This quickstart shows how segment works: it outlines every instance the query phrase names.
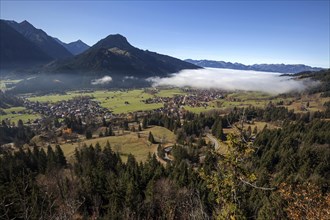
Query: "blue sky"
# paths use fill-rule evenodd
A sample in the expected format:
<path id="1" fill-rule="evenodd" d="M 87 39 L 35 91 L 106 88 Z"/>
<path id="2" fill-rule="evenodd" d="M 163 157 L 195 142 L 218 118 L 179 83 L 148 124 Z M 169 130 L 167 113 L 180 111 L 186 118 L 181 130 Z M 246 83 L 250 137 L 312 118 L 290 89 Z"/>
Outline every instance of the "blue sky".
<path id="1" fill-rule="evenodd" d="M 263 63 L 279 63 L 304 64 L 330 68 L 330 35 L 329 1 L 207 1 L 136 1 L 132 2 L 128 1 L 1 1 L 0 15 L 2 19 L 14 20 L 20 22 L 26 19 L 36 27 L 42 29 L 52 36 L 57 37 L 66 43 L 80 39 L 91 45 L 110 34 L 119 33 L 125 36 L 131 44 L 142 49 L 150 50 L 184 59 L 188 58 L 221 60 L 246 64 Z"/>

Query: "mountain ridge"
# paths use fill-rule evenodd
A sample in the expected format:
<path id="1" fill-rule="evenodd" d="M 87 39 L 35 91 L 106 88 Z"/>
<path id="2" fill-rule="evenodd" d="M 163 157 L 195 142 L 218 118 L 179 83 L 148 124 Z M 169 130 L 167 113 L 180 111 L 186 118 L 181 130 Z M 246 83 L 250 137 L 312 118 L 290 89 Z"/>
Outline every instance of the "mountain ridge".
<path id="1" fill-rule="evenodd" d="M 71 53 L 64 47 L 56 41 L 44 31 L 33 26 L 32 24 L 25 20 L 19 23 L 15 21 L 12 21 L 4 20 L 5 22 L 27 39 L 34 43 L 37 46 L 44 52 L 54 59 L 63 59 L 68 58 L 73 56 L 73 54 Z"/>
<path id="2" fill-rule="evenodd" d="M 205 67 L 218 68 L 234 69 L 239 70 L 247 70 L 260 71 L 269 72 L 290 73 L 297 73 L 307 71 L 318 71 L 323 69 L 324 68 L 314 67 L 309 66 L 302 64 L 260 64 L 246 65 L 239 63 L 234 62 L 236 63 L 222 61 L 206 60 L 201 60 L 185 59 L 186 62 L 189 62 L 199 66 Z"/>
<path id="3" fill-rule="evenodd" d="M 5 20 L 0 20 L 0 39 L 1 37 L 0 46 L 0 61 L 1 71 L 12 68 L 14 65 L 16 68 L 27 67 L 31 67 L 35 65 L 49 62 L 53 59 L 32 42 L 27 39 L 4 21 Z"/>
<path id="4" fill-rule="evenodd" d="M 119 34 L 111 34 L 99 41 L 84 52 L 70 59 L 63 61 L 54 62 L 53 64 L 49 65 L 48 72 L 66 73 L 67 72 L 91 72 L 96 75 L 105 73 L 110 74 L 118 74 L 124 76 L 135 76 L 144 78 L 154 76 L 164 76 L 168 74 L 177 72 L 183 69 L 197 69 L 201 67 L 195 65 L 170 56 L 159 54 L 155 52 L 151 52 L 147 50 L 143 50 L 135 47 L 130 44 L 125 37 Z"/>

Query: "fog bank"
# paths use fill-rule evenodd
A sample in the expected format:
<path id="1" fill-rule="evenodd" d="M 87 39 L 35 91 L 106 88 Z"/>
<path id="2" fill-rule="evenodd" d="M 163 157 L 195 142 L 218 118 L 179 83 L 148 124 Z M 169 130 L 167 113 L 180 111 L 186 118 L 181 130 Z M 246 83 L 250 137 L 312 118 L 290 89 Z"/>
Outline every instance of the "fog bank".
<path id="1" fill-rule="evenodd" d="M 102 85 L 110 83 L 112 81 L 112 77 L 108 76 L 104 76 L 104 77 L 94 80 L 92 80 L 91 84 L 94 85 Z"/>
<path id="2" fill-rule="evenodd" d="M 196 88 L 207 89 L 239 90 L 252 91 L 258 91 L 276 94 L 281 93 L 304 90 L 307 86 L 307 82 L 294 80 L 286 76 L 280 76 L 280 73 L 276 73 L 252 71 L 225 69 L 211 68 L 204 68 L 206 69 L 188 70 L 183 70 L 170 76 L 165 78 L 154 77 L 147 79 L 153 83 L 153 86 L 172 86 L 183 87 L 187 86 Z"/>

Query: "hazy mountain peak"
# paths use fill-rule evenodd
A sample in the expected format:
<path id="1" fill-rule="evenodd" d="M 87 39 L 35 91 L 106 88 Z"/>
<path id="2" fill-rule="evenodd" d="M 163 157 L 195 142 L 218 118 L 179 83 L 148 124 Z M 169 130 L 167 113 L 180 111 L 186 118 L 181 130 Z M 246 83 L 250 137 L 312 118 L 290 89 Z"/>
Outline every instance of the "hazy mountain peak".
<path id="1" fill-rule="evenodd" d="M 41 31 L 42 31 L 42 33 L 46 35 L 46 33 L 40 29 L 35 28 L 33 25 L 26 20 L 23 21 L 17 24 L 19 25 L 19 26 L 27 31 L 27 30 L 30 31 L 36 30 Z"/>
<path id="2" fill-rule="evenodd" d="M 29 25 L 34 26 L 26 20 L 22 20 L 24 21 L 20 22 L 20 24 L 25 25 Z"/>

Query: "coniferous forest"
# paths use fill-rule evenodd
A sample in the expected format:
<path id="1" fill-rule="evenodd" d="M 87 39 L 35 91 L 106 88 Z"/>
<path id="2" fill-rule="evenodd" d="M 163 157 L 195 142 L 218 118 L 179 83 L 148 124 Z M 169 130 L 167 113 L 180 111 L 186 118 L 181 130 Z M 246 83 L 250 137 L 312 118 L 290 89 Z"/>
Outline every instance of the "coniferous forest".
<path id="1" fill-rule="evenodd" d="M 60 146 L 44 148 L 36 147 L 26 150 L 19 148 L 13 153 L 5 151 L 1 152 L 0 163 L 0 219 L 188 219 L 299 219 L 304 216 L 308 219 L 329 219 L 330 196 L 329 192 L 330 168 L 330 122 L 326 111 L 313 114 L 305 113 L 298 114 L 283 108 L 270 105 L 267 109 L 250 108 L 233 110 L 225 117 L 214 113 L 208 114 L 186 114 L 182 126 L 175 117 L 170 117 L 155 113 L 141 120 L 143 127 L 151 126 L 156 123 L 175 132 L 177 137 L 177 143 L 172 152 L 174 158 L 165 165 L 160 163 L 157 157 L 162 155 L 150 154 L 145 162 L 138 162 L 133 155 L 129 155 L 127 161 L 123 162 L 118 152 L 115 152 L 109 142 L 103 147 L 98 144 L 77 148 L 70 160 L 66 158 Z M 198 159 L 198 147 L 206 144 L 201 137 L 205 127 L 209 127 L 214 136 L 228 143 L 228 154 L 220 154 L 213 150 L 208 150 L 203 162 Z M 251 129 L 241 129 L 239 133 L 225 135 L 223 129 L 241 121 L 243 116 L 248 120 L 256 119 L 281 124 L 281 128 L 271 129 L 265 127 L 255 135 Z M 29 137 L 29 131 L 21 124 L 22 140 Z M 4 132 L 11 133 L 10 127 L 3 126 Z M 149 142 L 155 141 L 153 135 L 149 132 Z"/>

